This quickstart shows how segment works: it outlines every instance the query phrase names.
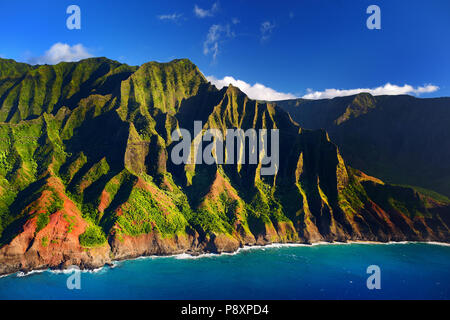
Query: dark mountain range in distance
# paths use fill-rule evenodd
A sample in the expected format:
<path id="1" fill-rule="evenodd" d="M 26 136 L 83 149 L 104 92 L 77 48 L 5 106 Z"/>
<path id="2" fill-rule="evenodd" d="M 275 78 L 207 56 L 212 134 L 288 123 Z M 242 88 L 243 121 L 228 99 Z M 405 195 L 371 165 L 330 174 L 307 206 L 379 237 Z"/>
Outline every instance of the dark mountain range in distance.
<path id="1" fill-rule="evenodd" d="M 363 93 L 356 95 L 331 99 L 313 100 L 298 99 L 277 102 L 278 105 L 290 113 L 293 119 L 302 127 L 312 129 L 325 129 L 329 134 L 333 142 L 337 144 L 348 164 L 365 172 L 391 183 L 415 186 L 432 190 L 449 197 L 450 193 L 450 98 L 430 98 L 422 99 L 406 95 L 390 96 L 373 96 L 368 93 Z"/>

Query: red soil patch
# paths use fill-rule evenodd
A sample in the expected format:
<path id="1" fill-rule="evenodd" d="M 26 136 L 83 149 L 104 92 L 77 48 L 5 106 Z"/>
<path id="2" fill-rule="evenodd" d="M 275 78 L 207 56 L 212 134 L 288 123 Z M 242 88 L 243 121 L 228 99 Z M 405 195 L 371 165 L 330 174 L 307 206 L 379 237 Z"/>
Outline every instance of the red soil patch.
<path id="1" fill-rule="evenodd" d="M 98 207 L 98 211 L 102 213 L 104 212 L 104 211 L 109 205 L 111 201 L 109 193 L 105 190 L 103 190 L 100 198 L 100 202 Z"/>
<path id="2" fill-rule="evenodd" d="M 225 179 L 223 177 L 217 170 L 216 173 L 214 181 L 210 187 L 210 188 L 205 198 L 212 200 L 216 199 L 223 193 L 227 193 L 228 197 L 234 200 L 239 200 L 239 197 L 234 189 L 229 182 Z"/>
<path id="3" fill-rule="evenodd" d="M 165 176 L 163 180 L 163 185 L 168 191 L 172 192 L 174 191 L 172 186 L 171 184 Z"/>
<path id="4" fill-rule="evenodd" d="M 375 183 L 382 184 L 384 184 L 385 183 L 381 180 L 372 176 L 370 176 L 366 174 L 361 171 L 357 170 L 355 170 L 355 174 L 359 182 L 366 181 L 371 181 Z"/>
<path id="5" fill-rule="evenodd" d="M 122 216 L 123 215 L 123 211 L 122 207 L 118 207 L 120 208 L 117 208 L 115 212 L 116 212 L 116 216 Z"/>
<path id="6" fill-rule="evenodd" d="M 47 181 L 47 186 L 53 189 L 58 197 L 63 201 L 63 207 L 50 215 L 48 224 L 40 231 L 36 233 L 38 215 L 47 212 L 47 208 L 51 204 L 53 191 L 47 189 L 42 192 L 38 199 L 28 205 L 24 210 L 28 210 L 29 215 L 36 215 L 24 223 L 22 232 L 13 239 L 10 244 L 1 249 L 8 255 L 15 254 L 28 254 L 33 256 L 32 261 L 43 261 L 51 265 L 56 265 L 61 261 L 63 252 L 81 252 L 82 248 L 80 247 L 78 237 L 85 231 L 87 224 L 83 219 L 76 205 L 63 192 L 64 188 L 61 182 L 56 177 L 50 177 Z"/>

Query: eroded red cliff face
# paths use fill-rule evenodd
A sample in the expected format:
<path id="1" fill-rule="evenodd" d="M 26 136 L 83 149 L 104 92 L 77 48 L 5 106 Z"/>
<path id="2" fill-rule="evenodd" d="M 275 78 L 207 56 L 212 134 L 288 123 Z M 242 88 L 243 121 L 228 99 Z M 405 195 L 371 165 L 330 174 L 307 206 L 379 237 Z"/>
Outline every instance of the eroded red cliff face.
<path id="1" fill-rule="evenodd" d="M 85 268 L 96 268 L 111 262 L 109 244 L 93 248 L 83 248 L 79 242 L 79 237 L 86 229 L 87 223 L 82 217 L 77 207 L 65 194 L 61 182 L 55 178 L 49 178 L 46 182 L 47 186 L 53 190 L 63 202 L 62 208 L 50 215 L 48 223 L 43 229 L 37 230 L 38 215 L 51 199 L 51 192 L 44 190 L 38 198 L 27 206 L 23 211 L 30 217 L 10 243 L 3 246 L 0 250 L 0 274 L 15 272 L 19 270 L 26 271 L 47 268 L 63 268 L 72 265 L 76 265 Z"/>

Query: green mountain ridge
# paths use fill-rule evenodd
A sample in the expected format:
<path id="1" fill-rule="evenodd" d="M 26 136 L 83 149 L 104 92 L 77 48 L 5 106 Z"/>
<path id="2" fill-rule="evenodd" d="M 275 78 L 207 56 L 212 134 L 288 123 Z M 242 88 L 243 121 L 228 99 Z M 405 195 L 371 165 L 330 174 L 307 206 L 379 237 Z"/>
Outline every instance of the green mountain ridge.
<path id="1" fill-rule="evenodd" d="M 337 147 L 324 130 L 307 130 L 299 126 L 277 104 L 251 100 L 237 88 L 230 86 L 219 90 L 208 82 L 195 65 L 185 58 L 165 63 L 150 62 L 136 68 L 103 58 L 93 58 L 74 63 L 62 63 L 52 66 L 29 66 L 0 58 L 0 273 L 51 267 L 58 268 L 74 264 L 84 267 L 100 266 L 113 260 L 152 254 L 231 252 L 244 245 L 265 244 L 276 242 L 301 242 L 364 240 L 377 241 L 449 241 L 450 206 L 445 200 L 433 198 L 406 187 L 388 185 L 346 165 Z M 215 128 L 223 132 L 230 128 L 280 129 L 280 160 L 278 173 L 273 176 L 260 176 L 261 165 L 174 165 L 169 156 L 174 145 L 170 133 L 177 128 L 186 128 L 193 136 L 195 120 L 203 122 L 203 129 Z"/>
<path id="2" fill-rule="evenodd" d="M 333 141 L 338 145 L 346 160 L 352 166 L 391 183 L 416 186 L 436 191 L 448 197 L 450 196 L 450 134 L 450 98 L 430 98 L 422 99 L 407 95 L 391 96 L 373 96 L 368 93 L 362 93 L 357 95 L 332 99 L 312 100 L 298 99 L 277 102 L 277 105 L 289 112 L 295 121 L 302 127 L 313 129 L 323 128 L 329 133 Z"/>

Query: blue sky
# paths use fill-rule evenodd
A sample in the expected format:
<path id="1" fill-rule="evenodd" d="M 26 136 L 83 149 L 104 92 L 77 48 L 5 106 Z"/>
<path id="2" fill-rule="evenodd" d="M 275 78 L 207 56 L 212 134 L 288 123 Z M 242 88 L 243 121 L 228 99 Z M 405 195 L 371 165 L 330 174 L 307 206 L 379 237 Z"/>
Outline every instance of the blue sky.
<path id="1" fill-rule="evenodd" d="M 140 1 L 111 1 L 60 0 L 48 1 L 18 0 L 12 1 L 0 0 L 0 56 L 30 63 L 53 63 L 63 60 L 75 60 L 88 56 L 103 56 L 133 65 L 151 61 L 168 61 L 175 58 L 189 58 L 218 86 L 231 82 L 239 86 L 253 98 L 272 98 L 301 97 L 318 98 L 349 94 L 360 88 L 373 90 L 373 94 L 396 93 L 414 94 L 423 97 L 450 96 L 450 0 L 409 0 L 321 0 L 275 1 L 252 0 Z M 69 30 L 66 26 L 66 9 L 73 3 L 81 8 L 81 30 Z M 370 30 L 366 27 L 367 7 L 374 4 L 381 8 L 381 30 Z"/>

